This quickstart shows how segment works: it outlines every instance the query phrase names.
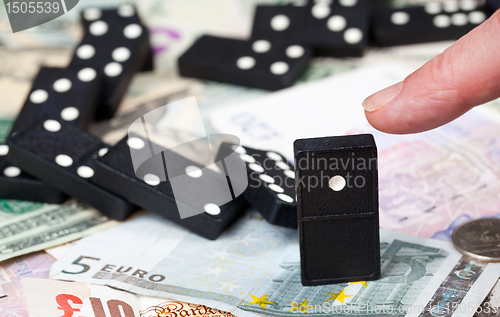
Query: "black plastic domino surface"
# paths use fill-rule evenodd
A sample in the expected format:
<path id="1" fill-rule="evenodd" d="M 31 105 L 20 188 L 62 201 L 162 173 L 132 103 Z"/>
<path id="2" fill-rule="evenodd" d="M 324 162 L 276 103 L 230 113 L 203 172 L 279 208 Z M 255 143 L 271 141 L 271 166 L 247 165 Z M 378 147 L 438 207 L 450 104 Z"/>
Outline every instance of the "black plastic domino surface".
<path id="1" fill-rule="evenodd" d="M 307 286 L 320 285 L 344 282 L 374 280 L 380 277 L 380 250 L 378 204 L 377 149 L 372 135 L 345 136 L 295 140 L 294 145 L 298 210 L 302 285 Z"/>
<path id="2" fill-rule="evenodd" d="M 96 164 L 96 174 L 95 181 L 101 186 L 112 192 L 125 197 L 138 206 L 160 215 L 208 239 L 214 240 L 236 219 L 240 216 L 248 206 L 241 196 L 221 206 L 214 206 L 213 202 L 199 202 L 196 196 L 201 194 L 188 187 L 184 196 L 191 198 L 183 200 L 176 197 L 166 171 L 165 157 L 175 157 L 180 166 L 174 173 L 181 177 L 188 166 L 193 166 L 198 172 L 202 171 L 201 177 L 192 179 L 192 183 L 200 181 L 208 185 L 205 189 L 206 193 L 216 187 L 216 183 L 227 182 L 226 177 L 218 174 L 201 165 L 165 149 L 157 154 L 149 157 L 149 141 L 137 135 L 131 137 L 127 136 L 109 150 L 107 154 L 97 159 Z M 196 215 L 182 219 L 176 203 L 179 203 L 202 212 Z M 136 172 L 133 167 L 131 148 L 135 155 L 148 157 Z M 163 170 L 163 174 L 159 175 L 158 170 Z M 161 147 L 157 145 L 152 146 L 157 149 Z"/>
<path id="3" fill-rule="evenodd" d="M 123 220 L 133 211 L 137 208 L 126 200 L 105 190 L 94 184 L 93 179 L 95 175 L 94 161 L 93 156 L 103 155 L 109 147 L 101 141 L 70 124 L 64 123 L 51 119 L 41 121 L 29 129 L 18 132 L 9 139 L 10 153 L 8 158 L 12 163 L 51 186 L 75 198 L 96 208 L 105 215 L 118 220 Z"/>

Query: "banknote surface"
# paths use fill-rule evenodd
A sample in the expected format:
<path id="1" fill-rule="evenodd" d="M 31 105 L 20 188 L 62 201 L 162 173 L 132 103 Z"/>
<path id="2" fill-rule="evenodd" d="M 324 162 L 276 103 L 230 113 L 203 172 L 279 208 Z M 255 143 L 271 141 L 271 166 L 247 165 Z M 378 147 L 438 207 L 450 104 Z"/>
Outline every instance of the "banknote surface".
<path id="1" fill-rule="evenodd" d="M 101 317 L 105 316 L 118 317 L 122 316 L 131 317 L 185 316 L 202 317 L 231 317 L 231 314 L 204 306 L 191 304 L 159 298 L 139 296 L 102 286 L 35 278 L 22 278 L 22 285 L 30 317 L 44 317 L 82 315 L 88 317 Z"/>
<path id="2" fill-rule="evenodd" d="M 154 215 L 147 215 L 79 241 L 71 250 L 53 265 L 51 273 L 52 278 L 112 286 L 139 294 L 169 298 L 205 305 L 233 313 L 239 316 L 250 316 L 255 313 L 288 316 L 306 309 L 311 315 L 328 316 L 335 309 L 343 309 L 346 315 L 371 315 L 377 306 L 379 315 L 406 316 L 427 315 L 425 306 L 429 305 L 436 310 L 433 300 L 452 286 L 458 286 L 465 282 L 470 286 L 462 297 L 456 300 L 478 307 L 498 278 L 500 271 L 497 265 L 477 263 L 463 257 L 447 242 L 429 240 L 382 230 L 381 242 L 382 262 L 382 279 L 370 282 L 346 283 L 325 286 L 303 287 L 300 281 L 300 270 L 297 231 L 272 226 L 255 213 L 250 212 L 216 241 L 208 241 Z M 464 270 L 476 272 L 463 277 L 458 273 Z M 465 316 L 455 309 L 450 316 Z"/>

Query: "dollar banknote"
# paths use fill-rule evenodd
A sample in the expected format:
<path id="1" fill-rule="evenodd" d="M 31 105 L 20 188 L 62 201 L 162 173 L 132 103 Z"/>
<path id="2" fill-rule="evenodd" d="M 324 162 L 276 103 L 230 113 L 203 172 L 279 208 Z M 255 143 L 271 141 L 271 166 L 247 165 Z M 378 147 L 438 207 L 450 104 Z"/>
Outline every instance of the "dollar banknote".
<path id="1" fill-rule="evenodd" d="M 71 282 L 66 282 L 33 278 L 22 278 L 22 286 L 30 317 L 76 316 L 97 317 L 109 316 L 114 317 L 149 317 L 168 316 L 175 317 L 180 316 L 207 317 L 232 317 L 232 314 L 200 305 L 191 304 L 159 298 L 139 296 L 102 286 Z"/>
<path id="2" fill-rule="evenodd" d="M 256 314 L 268 314 L 278 316 L 292 316 L 297 313 L 306 312 L 311 315 L 328 316 L 337 312 L 349 316 L 383 315 L 388 316 L 432 316 L 435 312 L 452 316 L 471 316 L 484 299 L 500 275 L 499 264 L 485 264 L 461 256 L 449 242 L 427 239 L 386 231 L 381 232 L 382 278 L 376 281 L 348 283 L 311 287 L 303 287 L 300 280 L 299 252 L 297 231 L 270 225 L 255 212 L 250 212 L 215 241 L 208 241 L 156 215 L 147 215 L 79 241 L 73 248 L 52 266 L 51 278 L 95 284 L 107 285 L 142 295 L 163 297 L 200 304 L 230 312 L 238 316 L 252 316 Z M 466 305 L 472 313 L 462 313 L 459 305 Z"/>
<path id="3" fill-rule="evenodd" d="M 0 264 L 0 316 L 5 317 L 28 317 L 28 313 L 23 290 L 21 286 L 21 279 L 27 277 L 44 279 L 48 278 L 51 265 L 54 261 L 50 256 L 42 252 L 32 254 L 20 257 L 4 262 Z"/>

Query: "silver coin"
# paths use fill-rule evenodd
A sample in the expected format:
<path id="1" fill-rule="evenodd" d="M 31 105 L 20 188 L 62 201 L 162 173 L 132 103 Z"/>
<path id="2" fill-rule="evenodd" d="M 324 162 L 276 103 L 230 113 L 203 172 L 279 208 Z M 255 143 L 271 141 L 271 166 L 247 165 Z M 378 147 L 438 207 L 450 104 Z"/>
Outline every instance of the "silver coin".
<path id="1" fill-rule="evenodd" d="M 466 222 L 455 229 L 452 235 L 452 241 L 456 249 L 463 254 L 470 257 L 481 261 L 490 262 L 500 262 L 500 219 L 492 218 L 483 218 Z"/>

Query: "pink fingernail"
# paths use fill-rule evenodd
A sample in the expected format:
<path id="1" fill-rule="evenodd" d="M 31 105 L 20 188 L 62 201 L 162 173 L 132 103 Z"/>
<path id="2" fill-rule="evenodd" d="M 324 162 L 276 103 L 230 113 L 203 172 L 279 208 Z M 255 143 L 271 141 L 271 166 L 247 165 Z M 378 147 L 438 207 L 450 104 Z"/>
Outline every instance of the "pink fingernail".
<path id="1" fill-rule="evenodd" d="M 403 85 L 403 81 L 388 87 L 380 91 L 379 91 L 365 99 L 362 104 L 363 108 L 367 111 L 371 112 L 379 109 L 387 104 L 393 100 L 400 92 Z"/>

